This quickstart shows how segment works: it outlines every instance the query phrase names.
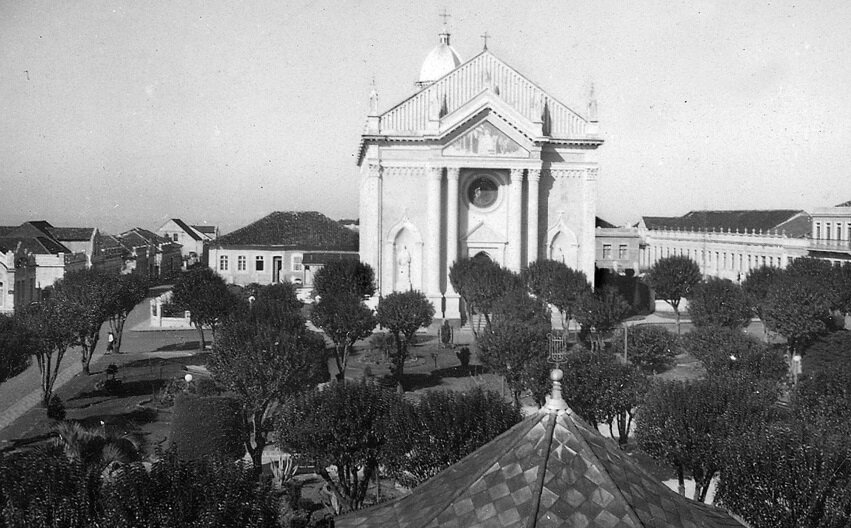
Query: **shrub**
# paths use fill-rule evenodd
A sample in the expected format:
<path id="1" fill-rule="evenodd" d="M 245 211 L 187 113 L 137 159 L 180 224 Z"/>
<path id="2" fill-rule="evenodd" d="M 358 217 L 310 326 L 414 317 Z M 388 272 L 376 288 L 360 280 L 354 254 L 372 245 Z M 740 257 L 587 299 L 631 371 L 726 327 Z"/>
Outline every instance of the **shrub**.
<path id="1" fill-rule="evenodd" d="M 651 325 L 631 326 L 628 331 L 627 346 L 627 356 L 629 361 L 647 374 L 662 372 L 669 369 L 673 365 L 675 357 L 679 352 L 679 337 L 667 331 L 664 327 Z M 614 340 L 613 347 L 613 353 L 623 355 L 623 338 Z"/>
<path id="2" fill-rule="evenodd" d="M 814 374 L 818 372 L 827 371 L 838 369 L 851 371 L 851 331 L 837 331 L 818 338 L 805 349 L 803 356 L 803 373 L 808 374 Z"/>
<path id="3" fill-rule="evenodd" d="M 48 418 L 56 420 L 61 421 L 65 419 L 66 413 L 65 407 L 62 401 L 58 395 L 53 394 L 50 399 L 46 407 L 46 411 Z"/>
<path id="4" fill-rule="evenodd" d="M 760 379 L 780 381 L 787 377 L 788 367 L 782 353 L 765 345 L 755 338 L 736 329 L 717 327 L 701 327 L 683 336 L 683 347 L 696 358 L 701 361 L 710 375 L 727 375 L 734 373 Z"/>
<path id="5" fill-rule="evenodd" d="M 465 346 L 460 349 L 456 354 L 457 358 L 458 358 L 463 369 L 467 369 L 469 366 L 471 355 L 470 348 Z"/>
<path id="6" fill-rule="evenodd" d="M 194 460 L 209 456 L 222 456 L 234 459 L 242 457 L 246 452 L 242 440 L 242 428 L 241 407 L 237 399 L 226 397 L 199 397 L 188 393 L 176 396 L 171 431 L 171 443 L 175 448 L 175 455 L 182 460 Z"/>

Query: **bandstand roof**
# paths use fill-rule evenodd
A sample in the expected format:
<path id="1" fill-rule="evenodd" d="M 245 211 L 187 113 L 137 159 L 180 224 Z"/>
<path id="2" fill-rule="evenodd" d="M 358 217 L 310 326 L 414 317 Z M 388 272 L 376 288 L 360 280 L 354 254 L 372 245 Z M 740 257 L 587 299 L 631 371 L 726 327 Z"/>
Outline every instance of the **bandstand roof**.
<path id="1" fill-rule="evenodd" d="M 627 527 L 682 528 L 739 528 L 746 525 L 719 508 L 690 500 L 675 493 L 636 464 L 609 439 L 604 438 L 569 410 L 551 410 L 546 407 L 417 488 L 410 495 L 337 518 L 334 525 L 341 528 L 397 527 L 401 528 L 540 527 L 621 528 Z"/>

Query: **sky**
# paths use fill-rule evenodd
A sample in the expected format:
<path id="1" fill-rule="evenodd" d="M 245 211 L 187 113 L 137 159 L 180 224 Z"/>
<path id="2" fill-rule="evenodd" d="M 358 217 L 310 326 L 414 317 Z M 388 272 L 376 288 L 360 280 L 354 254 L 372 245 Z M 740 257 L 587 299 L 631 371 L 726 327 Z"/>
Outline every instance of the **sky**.
<path id="1" fill-rule="evenodd" d="M 317 210 L 333 218 L 356 218 L 359 175 L 354 153 L 366 118 L 370 86 L 374 79 L 383 110 L 411 95 L 424 58 L 438 42 L 442 9 L 448 10 L 452 45 L 465 61 L 481 51 L 484 31 L 491 51 L 565 104 L 583 113 L 594 84 L 604 145 L 599 150 L 598 215 L 620 225 L 646 215 L 679 215 L 693 209 L 787 208 L 808 210 L 851 200 L 851 32 L 851 2 L 574 1 L 507 2 L 498 0 L 390 1 L 202 1 L 0 0 L 0 226 L 42 218 L 58 226 L 92 226 L 114 234 L 137 226 L 154 229 L 174 216 L 193 224 L 215 224 L 224 234 L 276 210 Z"/>

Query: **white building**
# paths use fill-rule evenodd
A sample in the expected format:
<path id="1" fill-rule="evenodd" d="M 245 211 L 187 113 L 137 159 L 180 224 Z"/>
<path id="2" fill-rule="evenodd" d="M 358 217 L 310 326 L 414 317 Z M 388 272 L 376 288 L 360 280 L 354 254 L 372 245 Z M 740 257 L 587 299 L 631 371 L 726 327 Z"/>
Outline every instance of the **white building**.
<path id="1" fill-rule="evenodd" d="M 833 207 L 816 208 L 812 214 L 812 241 L 810 249 L 811 256 L 828 260 L 835 263 L 851 262 L 851 200 Z"/>
<path id="2" fill-rule="evenodd" d="M 439 43 L 424 61 L 415 93 L 387 110 L 379 113 L 377 92 L 373 90 L 367 124 L 356 156 L 360 171 L 360 258 L 376 270 L 379 295 L 412 288 L 423 291 L 443 317 L 460 318 L 460 300 L 447 278 L 452 263 L 463 257 L 486 257 L 517 272 L 538 258 L 554 258 L 594 277 L 596 185 L 599 170 L 596 149 L 604 142 L 598 135 L 595 102 L 588 104 L 588 115 L 582 115 L 562 103 L 486 49 L 464 63 L 450 44 L 450 35 L 444 27 Z"/>

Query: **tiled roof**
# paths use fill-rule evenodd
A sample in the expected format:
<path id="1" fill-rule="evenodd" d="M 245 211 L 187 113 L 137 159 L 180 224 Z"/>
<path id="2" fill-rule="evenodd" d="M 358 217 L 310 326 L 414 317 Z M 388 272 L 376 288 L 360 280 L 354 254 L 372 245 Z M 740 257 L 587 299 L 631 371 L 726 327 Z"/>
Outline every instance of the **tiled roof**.
<path id="1" fill-rule="evenodd" d="M 675 493 L 642 469 L 610 440 L 606 439 L 570 412 L 552 411 L 545 408 L 531 416 L 417 488 L 410 495 L 334 519 L 337 528 L 403 527 L 407 528 L 546 527 L 622 528 L 633 527 L 676 528 L 740 528 L 744 525 L 721 509 L 692 501 Z"/>
<path id="2" fill-rule="evenodd" d="M 185 232 L 194 240 L 198 241 L 202 239 L 194 229 L 180 219 L 174 218 L 171 220 L 174 222 Z"/>
<path id="3" fill-rule="evenodd" d="M 216 245 L 223 246 L 257 245 L 264 246 L 286 246 L 304 250 L 345 251 L 358 251 L 358 234 L 320 213 L 311 211 L 306 212 L 274 212 L 244 227 L 220 237 L 216 241 Z"/>
<path id="4" fill-rule="evenodd" d="M 599 217 L 595 217 L 595 227 L 608 228 L 615 228 L 616 226 L 605 220 Z"/>
<path id="5" fill-rule="evenodd" d="M 96 228 L 84 227 L 53 227 L 49 229 L 50 234 L 56 239 L 60 241 L 90 241 Z"/>
<path id="6" fill-rule="evenodd" d="M 644 216 L 643 218 L 646 228 L 651 229 L 718 230 L 749 230 L 766 231 L 783 229 L 783 225 L 789 223 L 794 219 L 802 217 L 806 218 L 808 223 L 808 217 L 804 211 L 798 210 L 732 210 L 728 211 L 708 210 L 706 211 L 692 211 L 680 217 L 664 217 Z"/>
<path id="7" fill-rule="evenodd" d="M 69 249 L 60 243 L 49 237 L 45 236 L 8 236 L 0 238 L 0 241 L 4 246 L 14 248 L 20 243 L 23 250 L 30 253 L 37 254 L 48 254 L 71 253 Z"/>
<path id="8" fill-rule="evenodd" d="M 835 206 L 836 207 L 851 207 L 851 200 L 844 202 Z"/>
<path id="9" fill-rule="evenodd" d="M 215 236 L 217 230 L 216 226 L 206 225 L 192 225 L 191 227 L 197 231 L 208 236 L 213 237 Z"/>

